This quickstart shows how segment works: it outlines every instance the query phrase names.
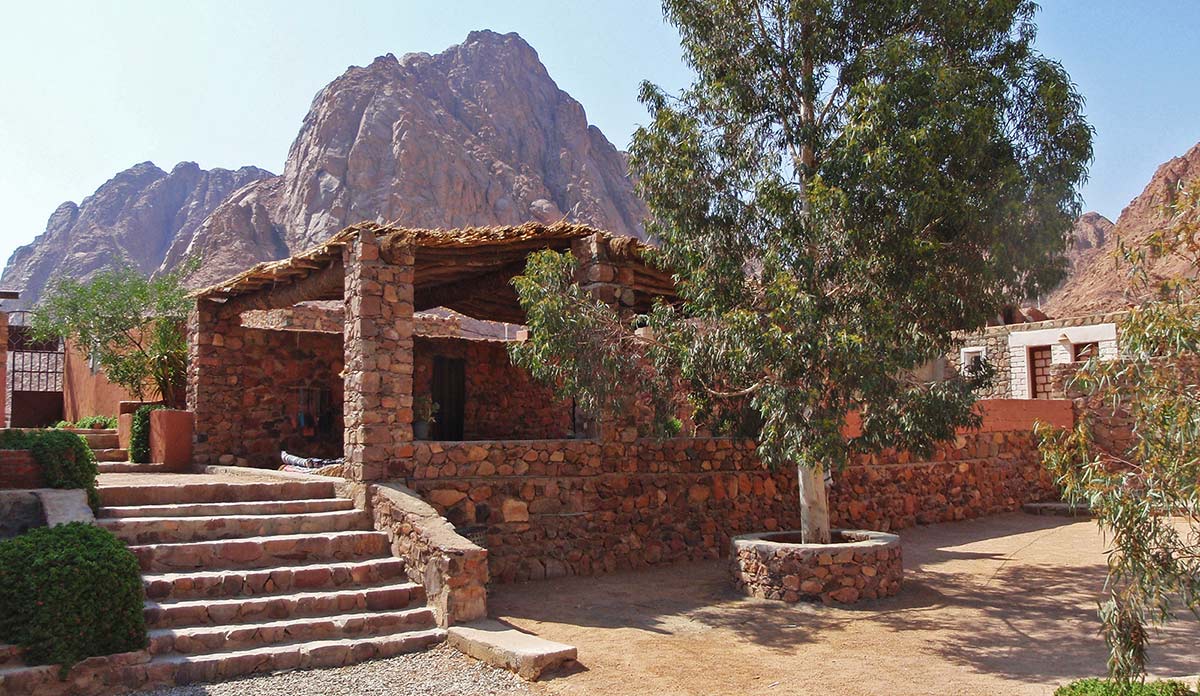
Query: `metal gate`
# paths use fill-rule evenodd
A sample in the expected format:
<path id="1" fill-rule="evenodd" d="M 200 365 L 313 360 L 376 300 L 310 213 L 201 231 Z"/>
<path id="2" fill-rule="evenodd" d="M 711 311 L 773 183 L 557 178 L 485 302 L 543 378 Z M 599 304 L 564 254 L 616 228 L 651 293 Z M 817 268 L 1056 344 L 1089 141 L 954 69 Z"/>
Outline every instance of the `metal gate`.
<path id="1" fill-rule="evenodd" d="M 63 414 L 63 387 L 64 347 L 61 340 L 35 341 L 28 321 L 31 317 L 29 311 L 16 311 L 9 314 L 8 346 L 7 417 L 9 427 L 39 427 L 51 425 L 61 419 Z"/>

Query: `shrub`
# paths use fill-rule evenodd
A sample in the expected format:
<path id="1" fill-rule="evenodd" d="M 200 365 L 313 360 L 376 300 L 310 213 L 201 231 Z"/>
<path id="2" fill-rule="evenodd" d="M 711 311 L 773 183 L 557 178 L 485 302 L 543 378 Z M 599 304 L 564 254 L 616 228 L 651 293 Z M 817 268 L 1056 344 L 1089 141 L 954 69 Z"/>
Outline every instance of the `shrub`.
<path id="1" fill-rule="evenodd" d="M 89 504 L 96 510 L 99 506 L 98 494 L 96 490 L 96 478 L 98 470 L 94 454 L 84 438 L 76 434 L 59 430 L 50 430 L 34 434 L 29 447 L 35 459 L 40 466 L 47 485 L 53 488 L 71 489 L 76 488 L 84 489 L 87 493 Z"/>
<path id="2" fill-rule="evenodd" d="M 144 594 L 138 562 L 132 553 L 111 533 L 99 527 L 79 522 L 39 529 L 0 543 L 0 640 L 23 647 L 28 664 L 61 664 L 64 670 L 84 658 L 145 648 L 147 641 L 143 610 Z"/>
<path id="3" fill-rule="evenodd" d="M 1060 687 L 1054 691 L 1054 696 L 1196 696 L 1196 692 L 1179 681 L 1133 682 L 1121 682 L 1098 679 L 1082 679 Z"/>
<path id="4" fill-rule="evenodd" d="M 14 429 L 7 429 L 0 432 L 0 449 L 17 449 L 26 450 L 30 448 L 37 434 Z"/>
<path id="5" fill-rule="evenodd" d="M 136 410 L 131 423 L 129 455 L 132 462 L 139 463 L 148 463 L 150 456 L 150 412 L 166 408 L 162 405 L 143 405 Z"/>
<path id="6" fill-rule="evenodd" d="M 73 427 L 81 429 L 113 429 L 117 427 L 117 420 L 115 417 L 99 415 L 94 415 L 83 418 L 75 422 Z"/>

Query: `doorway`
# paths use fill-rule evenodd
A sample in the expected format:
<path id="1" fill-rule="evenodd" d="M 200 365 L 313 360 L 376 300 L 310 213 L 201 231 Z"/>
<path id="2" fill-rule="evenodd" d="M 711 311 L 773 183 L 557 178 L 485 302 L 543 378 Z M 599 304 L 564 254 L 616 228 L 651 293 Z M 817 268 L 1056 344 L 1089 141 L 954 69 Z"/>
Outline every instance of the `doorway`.
<path id="1" fill-rule="evenodd" d="M 431 386 L 431 398 L 438 408 L 432 428 L 432 436 L 435 440 L 448 441 L 459 441 L 463 439 L 465 414 L 465 359 L 434 356 Z"/>

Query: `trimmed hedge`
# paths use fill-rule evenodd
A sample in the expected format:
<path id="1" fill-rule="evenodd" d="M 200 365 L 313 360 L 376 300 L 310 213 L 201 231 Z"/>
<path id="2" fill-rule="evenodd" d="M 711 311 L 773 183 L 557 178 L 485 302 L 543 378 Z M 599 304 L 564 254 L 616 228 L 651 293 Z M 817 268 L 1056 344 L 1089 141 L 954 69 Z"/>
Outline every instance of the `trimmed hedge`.
<path id="1" fill-rule="evenodd" d="M 137 463 L 148 463 L 150 458 L 150 415 L 152 411 L 164 409 L 164 405 L 157 404 L 140 406 L 134 413 L 131 424 L 129 453 L 130 461 Z"/>
<path id="2" fill-rule="evenodd" d="M 5 430 L 0 435 L 0 449 L 28 449 L 41 469 L 47 486 L 62 489 L 84 489 L 92 509 L 98 509 L 100 500 L 95 486 L 98 469 L 94 454 L 82 436 L 60 430 L 31 431 Z"/>
<path id="3" fill-rule="evenodd" d="M 1054 696 L 1196 696 L 1196 692 L 1181 682 L 1169 680 L 1144 683 L 1140 682 L 1123 683 L 1093 678 L 1074 681 L 1055 690 Z"/>
<path id="4" fill-rule="evenodd" d="M 0 640 L 23 647 L 27 664 L 62 664 L 64 673 L 72 665 L 87 657 L 139 650 L 148 644 L 143 610 L 144 592 L 138 562 L 130 550 L 108 530 L 77 522 L 48 528 L 39 528 L 0 543 Z"/>

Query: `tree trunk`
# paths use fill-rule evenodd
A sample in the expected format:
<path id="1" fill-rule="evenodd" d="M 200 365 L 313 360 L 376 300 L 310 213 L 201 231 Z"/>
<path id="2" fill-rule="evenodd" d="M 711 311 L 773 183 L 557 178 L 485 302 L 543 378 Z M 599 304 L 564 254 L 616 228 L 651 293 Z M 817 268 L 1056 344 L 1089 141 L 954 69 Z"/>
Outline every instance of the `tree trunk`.
<path id="1" fill-rule="evenodd" d="M 803 542 L 826 544 L 831 542 L 829 514 L 823 468 L 819 463 L 808 466 L 801 464 L 798 468 L 799 489 L 801 508 L 801 529 Z"/>

